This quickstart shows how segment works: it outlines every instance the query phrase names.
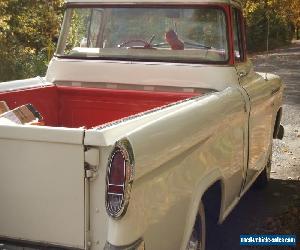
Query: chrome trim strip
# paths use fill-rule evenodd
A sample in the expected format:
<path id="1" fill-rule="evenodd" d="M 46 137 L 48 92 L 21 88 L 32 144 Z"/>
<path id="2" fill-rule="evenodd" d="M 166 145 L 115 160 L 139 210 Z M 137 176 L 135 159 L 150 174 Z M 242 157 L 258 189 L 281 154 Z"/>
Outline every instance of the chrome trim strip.
<path id="1" fill-rule="evenodd" d="M 138 240 L 132 244 L 131 245 L 123 246 L 117 246 L 111 245 L 108 241 L 106 244 L 104 248 L 104 250 L 145 250 L 145 243 L 143 239 L 140 239 Z"/>
<path id="2" fill-rule="evenodd" d="M 280 91 L 281 87 L 279 87 L 274 89 L 273 89 L 271 93 L 271 96 L 273 96 Z"/>

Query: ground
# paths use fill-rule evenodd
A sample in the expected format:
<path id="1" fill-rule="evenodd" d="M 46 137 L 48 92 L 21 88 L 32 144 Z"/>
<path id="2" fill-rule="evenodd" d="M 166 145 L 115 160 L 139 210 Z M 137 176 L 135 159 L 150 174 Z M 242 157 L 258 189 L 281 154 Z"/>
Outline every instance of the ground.
<path id="1" fill-rule="evenodd" d="M 281 76 L 286 86 L 283 110 L 284 111 L 282 123 L 285 128 L 285 138 L 281 141 L 275 139 L 273 147 L 273 155 L 271 179 L 270 185 L 265 190 L 258 190 L 252 189 L 243 197 L 241 201 L 218 231 L 219 242 L 220 248 L 214 250 L 221 250 L 276 249 L 280 250 L 284 249 L 280 247 L 258 248 L 239 247 L 239 234 L 296 234 L 298 241 L 298 248 L 283 248 L 286 249 L 300 249 L 300 41 L 295 41 L 293 46 L 271 52 L 268 58 L 265 54 L 252 56 L 252 60 L 255 67 L 256 71 L 273 73 Z"/>

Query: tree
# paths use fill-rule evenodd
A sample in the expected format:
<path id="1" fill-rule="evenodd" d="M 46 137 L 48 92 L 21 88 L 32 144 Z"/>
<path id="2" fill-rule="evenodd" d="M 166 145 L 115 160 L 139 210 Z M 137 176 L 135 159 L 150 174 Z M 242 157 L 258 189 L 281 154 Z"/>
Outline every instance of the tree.
<path id="1" fill-rule="evenodd" d="M 60 24 L 62 20 L 63 0 L 1 0 L 0 5 L 0 81 L 24 78 L 46 73 L 45 72 L 47 63 L 54 51 L 55 45 L 53 41 L 58 35 Z"/>
<path id="2" fill-rule="evenodd" d="M 295 30 L 295 37 L 296 39 L 300 39 L 300 1 L 298 0 L 289 0 L 289 11 L 287 14 L 287 15 L 292 23 Z"/>
<path id="3" fill-rule="evenodd" d="M 269 35 L 269 44 L 271 49 L 284 45 L 289 44 L 292 39 L 294 34 L 293 23 L 296 28 L 298 22 L 296 21 L 299 17 L 299 0 L 266 0 L 262 1 L 258 0 L 242 0 L 244 8 L 244 13 L 246 17 L 247 21 L 248 45 L 249 49 L 253 51 L 261 50 L 265 50 L 267 46 L 267 35 Z"/>

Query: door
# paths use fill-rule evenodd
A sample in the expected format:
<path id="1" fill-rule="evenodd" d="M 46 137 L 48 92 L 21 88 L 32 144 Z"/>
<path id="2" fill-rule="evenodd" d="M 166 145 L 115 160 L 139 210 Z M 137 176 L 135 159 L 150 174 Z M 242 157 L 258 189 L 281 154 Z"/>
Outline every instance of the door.
<path id="1" fill-rule="evenodd" d="M 271 148 L 271 141 L 272 123 L 273 103 L 270 97 L 270 90 L 271 92 L 270 84 L 260 75 L 254 72 L 251 62 L 246 57 L 246 52 L 244 28 L 242 15 L 240 11 L 234 8 L 233 9 L 232 13 L 234 40 L 234 50 L 237 73 L 239 77 L 241 87 L 244 89 L 248 96 L 248 100 L 250 104 L 249 127 L 249 141 L 248 145 L 249 149 L 248 158 L 248 166 L 246 176 L 246 187 L 253 179 L 265 167 Z"/>
<path id="2" fill-rule="evenodd" d="M 78 129 L 35 127 L 20 127 L 0 126 L 0 238 L 20 239 L 32 242 L 38 242 L 78 248 L 84 248 L 84 172 L 84 157 L 83 142 L 84 130 Z"/>

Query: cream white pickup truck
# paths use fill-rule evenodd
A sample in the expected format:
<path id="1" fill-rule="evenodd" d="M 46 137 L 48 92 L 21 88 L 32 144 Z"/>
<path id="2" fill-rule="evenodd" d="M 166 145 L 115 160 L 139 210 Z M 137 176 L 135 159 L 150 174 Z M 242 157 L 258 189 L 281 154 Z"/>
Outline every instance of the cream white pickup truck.
<path id="1" fill-rule="evenodd" d="M 66 0 L 66 11 L 56 53 L 49 65 L 46 77 L 0 83 L 0 101 L 5 101 L 10 109 L 27 104 L 33 105 L 44 118 L 45 126 L 0 124 L 0 242 L 3 249 L 6 245 L 27 246 L 38 249 L 49 247 L 81 249 L 181 250 L 190 249 L 209 249 L 213 226 L 222 223 L 253 183 L 261 186 L 267 184 L 270 174 L 273 139 L 282 138 L 284 129 L 280 124 L 282 109 L 283 84 L 278 76 L 254 72 L 246 53 L 244 21 L 239 2 L 231 0 L 157 0 Z"/>

